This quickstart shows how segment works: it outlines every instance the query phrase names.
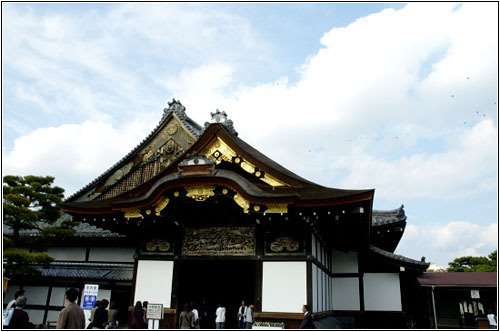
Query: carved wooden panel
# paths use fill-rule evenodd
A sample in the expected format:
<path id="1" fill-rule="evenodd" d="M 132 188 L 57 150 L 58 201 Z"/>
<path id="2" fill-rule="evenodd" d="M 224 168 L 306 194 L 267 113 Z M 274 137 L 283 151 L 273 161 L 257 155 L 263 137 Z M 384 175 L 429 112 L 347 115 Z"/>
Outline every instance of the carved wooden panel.
<path id="1" fill-rule="evenodd" d="M 209 228 L 186 228 L 185 233 L 182 250 L 182 254 L 188 256 L 244 256 L 255 255 L 255 229 L 252 227 L 213 227 Z"/>

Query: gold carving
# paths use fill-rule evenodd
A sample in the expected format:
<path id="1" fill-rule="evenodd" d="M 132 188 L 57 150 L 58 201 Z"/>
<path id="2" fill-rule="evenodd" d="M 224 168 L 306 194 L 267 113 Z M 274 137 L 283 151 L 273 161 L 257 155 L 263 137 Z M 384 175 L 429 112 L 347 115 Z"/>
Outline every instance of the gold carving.
<path id="1" fill-rule="evenodd" d="M 208 187 L 194 187 L 186 188 L 187 191 L 186 196 L 196 200 L 197 201 L 204 201 L 210 197 L 211 197 L 215 195 L 214 191 L 214 187 L 210 186 Z"/>
<path id="2" fill-rule="evenodd" d="M 162 240 L 150 240 L 152 241 L 148 241 L 145 246 L 147 251 L 151 252 L 159 250 L 159 251 L 164 252 L 168 252 L 171 247 L 170 243 L 166 241 Z"/>
<path id="3" fill-rule="evenodd" d="M 228 191 L 228 189 L 224 188 L 222 191 L 223 194 L 226 195 L 227 195 Z"/>
<path id="4" fill-rule="evenodd" d="M 169 201 L 170 200 L 166 197 L 164 197 L 155 203 L 157 204 L 153 205 L 155 206 L 155 213 L 157 216 L 161 214 L 159 213 L 168 205 Z"/>
<path id="5" fill-rule="evenodd" d="M 267 211 L 266 209 L 265 213 L 287 213 L 288 211 L 288 207 L 286 203 L 270 203 L 272 204 L 267 204 Z"/>
<path id="6" fill-rule="evenodd" d="M 182 251 L 183 255 L 192 256 L 243 256 L 255 254 L 255 229 L 252 227 L 215 227 L 211 228 L 200 228 L 202 229 L 186 228 Z"/>
<path id="7" fill-rule="evenodd" d="M 248 213 L 248 209 L 250 208 L 250 202 L 239 195 L 237 194 L 235 194 L 233 198 L 236 203 L 242 208 L 243 208 L 244 212 L 244 213 Z"/>
<path id="8" fill-rule="evenodd" d="M 173 135 L 177 132 L 178 128 L 178 125 L 176 123 L 172 123 L 167 126 L 166 130 L 169 135 Z"/>
<path id="9" fill-rule="evenodd" d="M 213 160 L 218 164 L 223 160 L 229 162 L 233 162 L 233 158 L 236 164 L 240 163 L 239 164 L 242 169 L 249 173 L 254 175 L 259 178 L 263 181 L 274 187 L 286 186 L 287 184 L 265 173 L 262 178 L 259 177 L 263 174 L 259 171 L 256 172 L 256 167 L 248 161 L 241 158 L 237 156 L 236 152 L 232 149 L 223 141 L 218 137 L 212 142 L 212 144 L 207 147 L 203 153 L 207 157 Z"/>
<path id="10" fill-rule="evenodd" d="M 255 205 L 254 207 L 254 211 L 258 212 L 259 210 L 260 212 L 260 206 L 259 205 Z"/>
<path id="11" fill-rule="evenodd" d="M 177 191 L 175 191 L 174 194 L 175 197 L 179 197 L 180 193 Z"/>
<path id="12" fill-rule="evenodd" d="M 140 209 L 134 208 L 129 208 L 121 210 L 124 214 L 124 217 L 128 219 L 131 218 L 141 218 L 143 217 L 139 210 Z"/>
<path id="13" fill-rule="evenodd" d="M 276 252 L 280 252 L 284 250 L 285 249 L 290 252 L 293 252 L 298 250 L 300 246 L 300 244 L 295 240 L 289 237 L 277 237 L 272 243 L 271 241 L 270 247 L 271 251 Z"/>

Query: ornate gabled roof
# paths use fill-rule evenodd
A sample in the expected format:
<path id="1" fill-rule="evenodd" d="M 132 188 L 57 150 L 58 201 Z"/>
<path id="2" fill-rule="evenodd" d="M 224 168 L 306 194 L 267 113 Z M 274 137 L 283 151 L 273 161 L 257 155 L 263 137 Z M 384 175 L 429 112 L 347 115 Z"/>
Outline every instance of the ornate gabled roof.
<path id="1" fill-rule="evenodd" d="M 365 201 L 373 199 L 373 190 L 349 190 L 325 187 L 307 180 L 295 174 L 272 160 L 252 147 L 237 136 L 232 123 L 224 112 L 218 111 L 212 114 L 214 121 L 208 125 L 196 141 L 164 167 L 158 167 L 157 172 L 148 177 L 140 173 L 139 180 L 131 181 L 127 180 L 135 174 L 130 170 L 128 175 L 119 181 L 131 187 L 114 195 L 101 194 L 100 199 L 91 202 L 79 201 L 67 201 L 62 205 L 66 212 L 85 209 L 96 211 L 100 209 L 102 213 L 111 213 L 116 206 L 122 207 L 128 203 L 137 208 L 138 201 L 149 204 L 153 204 L 162 196 L 164 191 L 175 186 L 180 186 L 201 184 L 220 185 L 231 187 L 238 193 L 238 198 L 244 196 L 248 200 L 272 199 L 300 205 L 313 201 L 320 201 L 325 204 L 332 200 L 346 200 L 355 201 L 360 199 Z M 170 106 L 170 110 L 164 115 L 164 121 L 168 120 L 170 115 L 176 112 L 184 116 L 185 108 L 174 100 Z M 197 155 L 196 160 L 209 160 L 212 162 L 188 166 L 191 162 L 192 155 Z M 185 168 L 189 168 L 188 172 L 182 173 Z M 147 168 L 144 166 L 141 171 Z"/>
<path id="2" fill-rule="evenodd" d="M 162 118 L 156 128 L 141 142 L 122 159 L 90 183 L 66 199 L 66 202 L 85 201 L 90 201 L 112 197 L 119 195 L 134 188 L 137 184 L 136 178 L 139 177 L 144 182 L 155 175 L 185 151 L 201 135 L 203 128 L 193 120 L 186 115 L 184 106 L 178 101 L 174 99 L 168 103 L 169 107 L 165 109 Z"/>

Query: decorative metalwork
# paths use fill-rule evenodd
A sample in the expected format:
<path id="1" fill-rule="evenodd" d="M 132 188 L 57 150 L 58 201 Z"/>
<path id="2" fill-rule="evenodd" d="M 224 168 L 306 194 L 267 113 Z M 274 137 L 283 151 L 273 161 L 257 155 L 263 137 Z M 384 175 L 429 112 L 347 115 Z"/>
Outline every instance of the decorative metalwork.
<path id="1" fill-rule="evenodd" d="M 243 207 L 244 213 L 248 213 L 248 211 L 250 207 L 250 203 L 249 201 L 245 199 L 241 196 L 237 194 L 235 194 L 233 198 L 236 203 L 237 203 L 242 209 Z"/>
<path id="2" fill-rule="evenodd" d="M 185 233 L 182 251 L 183 255 L 190 256 L 247 256 L 255 254 L 255 229 L 252 227 L 213 227 L 211 228 L 203 228 L 199 229 L 191 228 L 187 228 Z"/>
<path id="3" fill-rule="evenodd" d="M 124 217 L 127 219 L 134 218 L 141 218 L 143 217 L 139 209 L 135 208 L 127 208 L 120 210 L 124 213 Z"/>
<path id="4" fill-rule="evenodd" d="M 258 170 L 253 164 L 237 155 L 235 151 L 226 144 L 221 138 L 217 137 L 207 148 L 204 152 L 205 156 L 214 160 L 218 165 L 222 160 L 229 162 L 239 165 L 244 170 L 250 174 L 252 174 L 260 179 L 265 182 L 274 187 L 286 186 L 287 184 L 281 181 L 270 175 Z"/>
<path id="5" fill-rule="evenodd" d="M 191 198 L 197 201 L 204 201 L 210 197 L 214 196 L 215 195 L 213 186 L 204 187 L 200 186 L 196 186 L 198 187 L 190 187 L 186 188 L 187 191 L 186 196 Z"/>
<path id="6" fill-rule="evenodd" d="M 290 234 L 279 234 L 267 233 L 265 236 L 265 251 L 266 255 L 300 255 L 305 253 L 305 248 L 303 235 L 299 234 L 292 235 Z"/>
<path id="7" fill-rule="evenodd" d="M 271 204 L 267 204 L 267 211 L 266 209 L 265 213 L 287 213 L 288 211 L 288 205 L 285 203 L 269 203 Z"/>
<path id="8" fill-rule="evenodd" d="M 165 253 L 169 252 L 171 248 L 171 244 L 168 241 L 160 239 L 154 239 L 146 242 L 144 247 L 146 252 L 156 252 Z"/>
<path id="9" fill-rule="evenodd" d="M 293 252 L 298 251 L 298 250 L 300 246 L 298 242 L 293 239 L 289 237 L 279 237 L 274 240 L 274 241 L 270 243 L 270 247 L 271 251 L 276 252 L 283 252 L 286 248 L 286 251 Z"/>
<path id="10" fill-rule="evenodd" d="M 162 210 L 167 206 L 169 202 L 169 198 L 165 197 L 163 197 L 155 203 L 154 207 L 155 213 L 158 217 L 159 216 Z"/>

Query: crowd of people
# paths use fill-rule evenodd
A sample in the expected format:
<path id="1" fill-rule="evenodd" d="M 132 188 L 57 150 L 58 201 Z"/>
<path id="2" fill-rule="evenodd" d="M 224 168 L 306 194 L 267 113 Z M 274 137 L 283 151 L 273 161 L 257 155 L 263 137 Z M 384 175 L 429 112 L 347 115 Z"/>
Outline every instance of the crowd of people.
<path id="1" fill-rule="evenodd" d="M 110 303 L 106 298 L 95 302 L 95 306 L 91 311 L 88 325 L 83 309 L 75 303 L 80 293 L 76 288 L 69 288 L 65 293 L 65 300 L 64 307 L 59 314 L 57 324 L 57 329 L 115 329 L 119 328 L 118 319 L 118 311 L 114 303 Z M 28 313 L 23 309 L 27 302 L 25 291 L 21 289 L 15 293 L 14 298 L 8 304 L 3 313 L 3 327 L 10 329 L 29 329 L 35 326 L 29 322 Z M 209 316 L 206 307 L 206 303 L 202 303 L 202 307 L 199 310 L 195 304 L 191 302 L 185 304 L 178 318 L 178 329 L 206 329 L 211 327 Z M 131 318 L 128 327 L 132 329 L 148 329 L 147 311 L 148 301 L 137 301 L 131 313 Z M 252 329 L 254 322 L 254 304 L 247 305 L 243 299 L 238 309 L 236 320 L 238 329 Z M 215 314 L 215 329 L 224 329 L 226 321 L 226 309 L 223 304 L 218 304 Z M 310 329 L 314 327 L 311 316 L 311 311 L 309 305 L 304 305 L 302 309 L 304 317 L 300 328 Z M 490 327 L 496 323 L 496 316 L 492 320 L 489 315 Z"/>

